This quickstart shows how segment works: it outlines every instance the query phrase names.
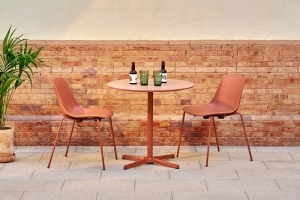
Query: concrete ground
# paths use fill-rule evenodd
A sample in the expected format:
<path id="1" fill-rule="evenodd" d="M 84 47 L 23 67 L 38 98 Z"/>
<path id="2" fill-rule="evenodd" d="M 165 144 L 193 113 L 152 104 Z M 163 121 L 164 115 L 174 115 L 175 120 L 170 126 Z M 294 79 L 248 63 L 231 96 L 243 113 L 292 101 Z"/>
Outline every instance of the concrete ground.
<path id="1" fill-rule="evenodd" d="M 246 146 L 240 147 L 221 146 L 221 151 L 217 153 L 217 148 L 213 145 L 210 152 L 209 166 L 205 168 L 206 146 L 197 146 L 181 147 L 179 158 L 169 159 L 169 161 L 180 165 L 180 169 L 176 169 L 150 164 L 123 171 L 124 165 L 133 161 L 122 160 L 122 154 L 146 155 L 146 147 L 117 147 L 119 160 L 114 160 L 113 147 L 104 147 L 106 170 L 102 170 L 101 158 L 98 146 L 76 146 L 70 147 L 68 158 L 64 156 L 65 147 L 57 147 L 50 170 L 47 165 L 52 147 L 36 146 L 22 147 L 16 147 L 16 161 L 9 163 L 0 163 L 0 199 L 7 200 L 48 200 L 59 199 L 82 200 L 118 199 L 123 200 L 129 199 L 160 200 L 226 199 L 253 200 L 300 199 L 300 147 L 251 147 L 254 161 L 250 161 Z M 176 152 L 177 148 L 173 146 L 154 147 L 154 155 L 162 155 Z"/>

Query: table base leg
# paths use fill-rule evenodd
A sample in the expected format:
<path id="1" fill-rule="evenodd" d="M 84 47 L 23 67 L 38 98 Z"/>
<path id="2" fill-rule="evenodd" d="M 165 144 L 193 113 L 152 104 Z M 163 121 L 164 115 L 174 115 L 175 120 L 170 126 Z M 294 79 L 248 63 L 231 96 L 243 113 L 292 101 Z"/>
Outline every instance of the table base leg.
<path id="1" fill-rule="evenodd" d="M 124 170 L 135 167 L 145 164 L 156 164 L 160 165 L 177 169 L 179 169 L 179 165 L 171 163 L 171 162 L 164 161 L 163 159 L 173 158 L 176 156 L 173 154 L 168 154 L 170 155 L 155 156 L 151 158 L 151 157 L 140 156 L 128 155 L 123 155 L 122 158 L 124 159 L 137 161 L 130 164 L 128 164 L 124 166 Z"/>

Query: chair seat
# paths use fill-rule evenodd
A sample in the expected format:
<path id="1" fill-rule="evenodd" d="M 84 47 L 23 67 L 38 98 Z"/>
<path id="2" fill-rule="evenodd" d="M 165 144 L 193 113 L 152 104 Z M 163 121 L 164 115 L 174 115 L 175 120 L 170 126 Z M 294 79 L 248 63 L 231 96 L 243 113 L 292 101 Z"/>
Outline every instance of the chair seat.
<path id="1" fill-rule="evenodd" d="M 223 102 L 215 100 L 214 100 L 208 104 L 199 106 L 195 106 L 191 105 L 192 106 L 187 106 L 183 107 L 183 111 L 191 115 L 198 116 L 205 116 L 220 115 L 224 114 L 226 115 L 235 111 L 234 108 L 227 104 Z"/>
<path id="2" fill-rule="evenodd" d="M 204 119 L 209 119 L 209 129 L 208 129 L 206 163 L 206 168 L 208 165 L 209 152 L 210 144 L 210 140 L 212 129 L 214 129 L 218 151 L 220 151 L 217 133 L 214 118 L 217 117 L 221 119 L 225 119 L 223 117 L 237 114 L 240 116 L 249 153 L 250 159 L 252 162 L 252 156 L 245 128 L 243 117 L 240 113 L 237 112 L 240 102 L 245 81 L 245 77 L 238 75 L 232 75 L 226 74 L 228 75 L 224 75 L 221 81 L 213 98 L 210 103 L 203 105 L 191 105 L 183 107 L 183 114 L 179 139 L 178 143 L 177 156 L 178 158 L 179 154 L 180 144 L 183 131 L 185 114 L 189 114 L 195 116 L 203 116 Z"/>
<path id="3" fill-rule="evenodd" d="M 79 106 L 78 106 L 68 113 L 68 115 L 65 115 L 65 117 L 74 119 L 81 118 L 109 118 L 113 116 L 113 111 L 109 108 L 100 107 L 90 108 L 86 108 Z"/>
<path id="4" fill-rule="evenodd" d="M 58 128 L 53 147 L 52 152 L 48 164 L 49 169 L 51 164 L 52 159 L 58 139 L 60 131 L 62 124 L 65 119 L 69 119 L 73 120 L 72 126 L 69 137 L 68 145 L 66 150 L 65 157 L 67 157 L 72 135 L 75 122 L 82 122 L 83 120 L 87 120 L 94 119 L 97 123 L 98 129 L 98 133 L 102 162 L 103 170 L 105 170 L 105 166 L 103 148 L 103 143 L 101 134 L 100 130 L 100 123 L 101 119 L 109 119 L 112 138 L 113 138 L 115 157 L 117 160 L 117 155 L 116 146 L 113 129 L 111 116 L 112 118 L 113 114 L 112 109 L 103 107 L 86 108 L 78 104 L 74 97 L 71 89 L 67 81 L 63 78 L 57 78 L 53 80 L 53 84 L 57 98 L 58 104 L 60 108 L 61 113 L 64 117 L 61 120 Z"/>

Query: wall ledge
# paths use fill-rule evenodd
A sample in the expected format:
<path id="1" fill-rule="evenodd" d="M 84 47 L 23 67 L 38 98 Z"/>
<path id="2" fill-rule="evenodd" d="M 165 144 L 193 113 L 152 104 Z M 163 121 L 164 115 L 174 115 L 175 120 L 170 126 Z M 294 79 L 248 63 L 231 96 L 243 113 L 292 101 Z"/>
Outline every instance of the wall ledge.
<path id="1" fill-rule="evenodd" d="M 139 45 L 143 44 L 148 45 L 196 45 L 215 44 L 219 44 L 223 45 L 228 44 L 259 45 L 276 44 L 281 45 L 285 44 L 292 45 L 298 45 L 300 44 L 300 40 L 30 40 L 27 42 L 31 44 L 46 45 L 50 45 L 48 44 L 55 45 L 73 45 L 71 44 L 78 45 L 100 45 L 98 44 L 105 45 Z M 3 40 L 0 40 L 1 44 Z"/>
<path id="2" fill-rule="evenodd" d="M 243 115 L 244 119 L 244 121 L 279 121 L 296 120 L 296 121 L 300 120 L 300 115 L 282 115 L 278 116 L 264 115 Z M 61 115 L 53 115 L 31 116 L 25 116 L 16 115 L 12 116 L 8 116 L 7 121 L 12 121 L 10 122 L 19 121 L 59 121 L 63 118 L 62 117 Z M 126 115 L 115 115 L 114 117 L 113 115 L 113 120 L 122 121 L 134 121 L 147 120 L 147 119 L 146 115 L 136 115 L 132 116 Z M 154 117 L 154 121 L 161 121 L 165 120 L 172 121 L 181 121 L 182 119 L 182 115 L 155 115 Z M 202 117 L 198 117 L 187 115 L 185 121 L 194 121 L 203 120 L 203 118 Z M 225 117 L 225 119 L 221 119 L 222 122 L 223 121 L 236 120 L 240 120 L 239 116 L 237 115 L 232 115 L 234 116 Z M 217 119 L 215 120 L 220 120 L 220 119 L 215 118 Z"/>

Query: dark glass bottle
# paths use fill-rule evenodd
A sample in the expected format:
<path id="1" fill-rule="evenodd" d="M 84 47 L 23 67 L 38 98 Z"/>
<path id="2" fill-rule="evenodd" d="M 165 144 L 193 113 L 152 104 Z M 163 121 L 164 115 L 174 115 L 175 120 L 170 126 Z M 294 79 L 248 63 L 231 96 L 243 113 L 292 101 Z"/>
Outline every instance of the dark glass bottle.
<path id="1" fill-rule="evenodd" d="M 167 83 L 167 72 L 165 68 L 165 63 L 163 60 L 161 66 L 162 79 L 161 83 Z"/>
<path id="2" fill-rule="evenodd" d="M 135 62 L 132 62 L 131 69 L 130 73 L 129 71 L 130 79 L 130 84 L 137 84 L 137 73 L 135 69 Z"/>

